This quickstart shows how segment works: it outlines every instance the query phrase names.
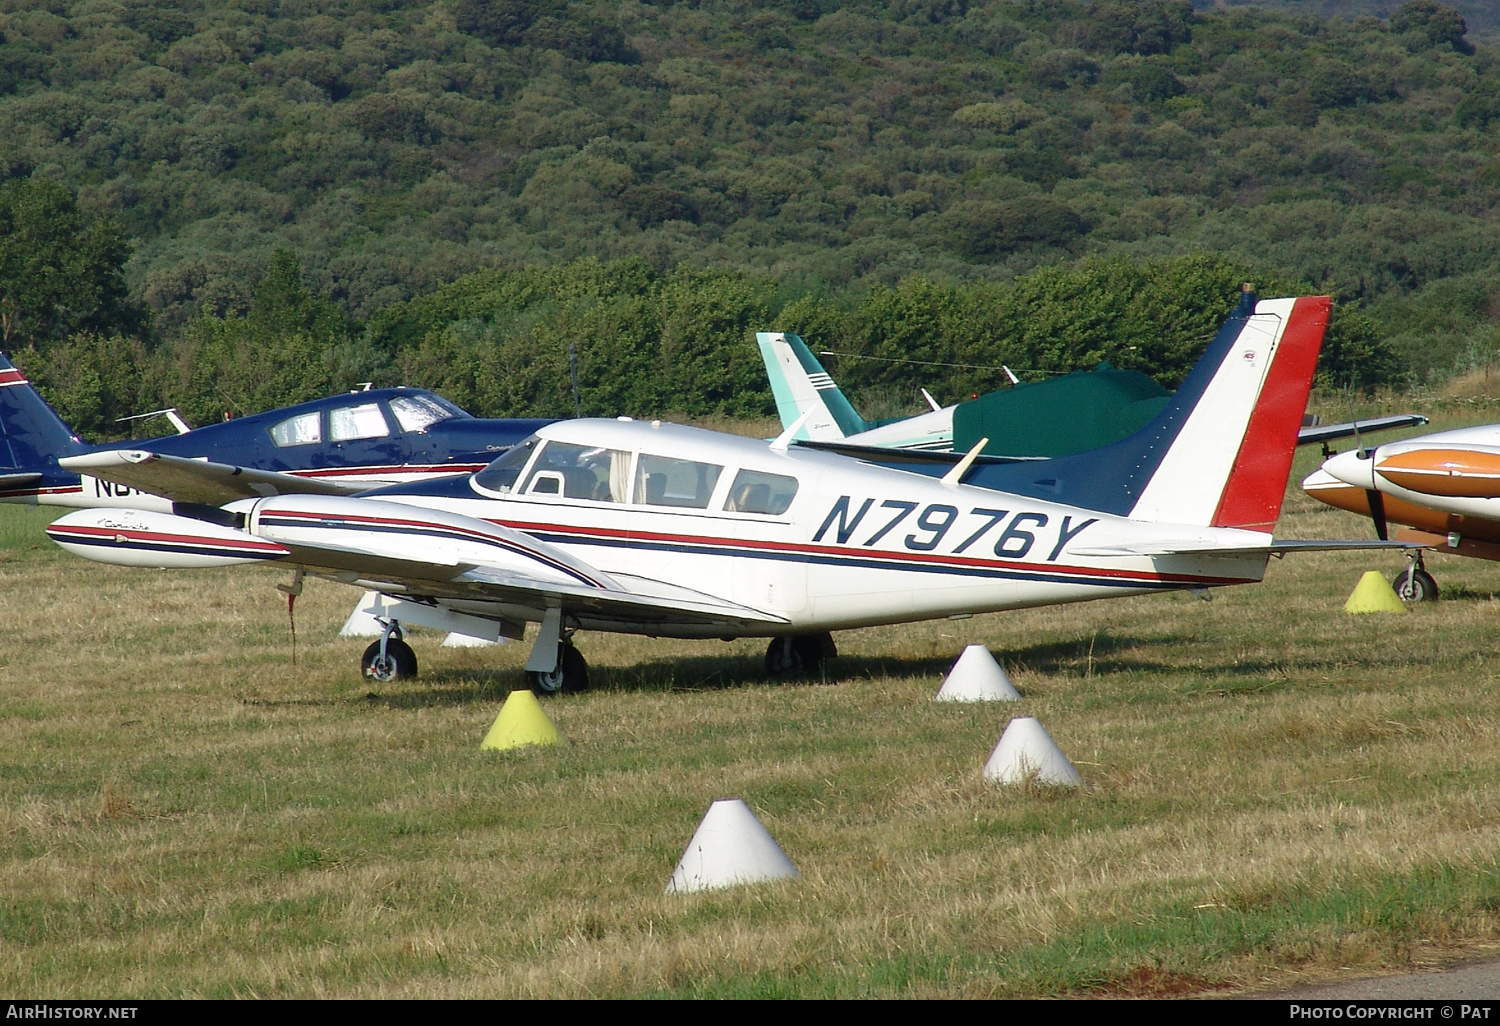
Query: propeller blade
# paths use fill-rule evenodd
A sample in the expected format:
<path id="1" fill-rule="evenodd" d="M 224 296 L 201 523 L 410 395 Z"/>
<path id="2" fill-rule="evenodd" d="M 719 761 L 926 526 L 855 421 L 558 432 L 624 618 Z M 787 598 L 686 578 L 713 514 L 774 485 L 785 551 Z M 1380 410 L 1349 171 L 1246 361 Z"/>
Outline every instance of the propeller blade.
<path id="1" fill-rule="evenodd" d="M 1366 491 L 1369 507 L 1378 538 L 1382 541 L 1388 541 L 1388 527 L 1382 494 L 1380 491 L 1371 489 Z"/>

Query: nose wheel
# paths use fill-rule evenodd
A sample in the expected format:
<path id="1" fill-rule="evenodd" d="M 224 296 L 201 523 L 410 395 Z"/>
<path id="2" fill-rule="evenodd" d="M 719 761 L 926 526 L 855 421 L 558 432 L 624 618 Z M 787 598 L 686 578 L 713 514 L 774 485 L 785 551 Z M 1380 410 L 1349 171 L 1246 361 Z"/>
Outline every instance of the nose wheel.
<path id="1" fill-rule="evenodd" d="M 398 620 L 380 621 L 384 629 L 382 637 L 367 648 L 361 658 L 361 671 L 365 678 L 382 683 L 415 678 L 419 672 L 415 651 L 405 642 Z"/>
<path id="2" fill-rule="evenodd" d="M 1408 567 L 1393 579 L 1392 585 L 1398 597 L 1404 602 L 1413 603 L 1435 601 L 1439 595 L 1439 589 L 1433 577 L 1425 571 L 1421 550 L 1412 550 L 1408 555 Z"/>

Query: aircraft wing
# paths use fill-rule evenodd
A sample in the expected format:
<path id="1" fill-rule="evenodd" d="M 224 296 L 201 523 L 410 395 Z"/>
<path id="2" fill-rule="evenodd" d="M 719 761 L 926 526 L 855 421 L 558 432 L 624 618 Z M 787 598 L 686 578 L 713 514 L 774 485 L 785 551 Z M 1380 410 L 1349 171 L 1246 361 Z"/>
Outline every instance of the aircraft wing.
<path id="1" fill-rule="evenodd" d="M 371 487 L 368 481 L 348 482 L 333 478 L 313 478 L 272 471 L 250 469 L 226 464 L 159 454 L 143 450 L 108 450 L 59 460 L 60 465 L 71 471 L 167 498 L 175 502 L 217 506 L 239 499 L 294 494 L 348 495 Z"/>
<path id="2" fill-rule="evenodd" d="M 1399 414 L 1359 421 L 1330 425 L 1320 425 L 1300 428 L 1298 436 L 1298 445 L 1312 444 L 1381 431 L 1427 424 L 1429 419 L 1419 414 Z"/>
<path id="3" fill-rule="evenodd" d="M 1420 544 L 1373 540 L 1270 540 L 1262 545 L 1228 546 L 1198 539 L 1179 541 L 1158 541 L 1069 549 L 1070 554 L 1081 556 L 1104 557 L 1127 557 L 1183 555 L 1239 557 L 1262 554 L 1281 556 L 1288 553 L 1380 549 L 1410 549 L 1428 547 Z"/>
<path id="4" fill-rule="evenodd" d="M 432 560 L 405 558 L 330 545 L 316 547 L 287 545 L 292 554 L 281 560 L 342 579 L 352 576 L 369 587 L 389 594 L 417 596 L 426 599 L 492 603 L 540 611 L 555 603 L 569 616 L 639 623 L 718 624 L 739 626 L 786 623 L 782 618 L 696 592 L 643 578 L 610 578 L 610 587 L 559 581 L 510 568 L 451 561 L 440 557 Z M 532 538 L 531 545 L 544 546 Z"/>
<path id="5" fill-rule="evenodd" d="M 256 562 L 286 565 L 419 602 L 453 603 L 470 615 L 538 619 L 553 607 L 578 620 L 642 626 L 772 626 L 787 623 L 786 619 L 704 593 L 644 577 L 606 574 L 566 551 L 523 532 L 477 518 L 382 500 L 338 496 L 292 495 L 234 504 L 230 508 L 244 517 L 244 530 L 176 514 L 133 510 L 83 509 L 65 515 L 48 527 L 49 536 L 71 552 L 96 561 L 118 565 L 190 567 Z"/>

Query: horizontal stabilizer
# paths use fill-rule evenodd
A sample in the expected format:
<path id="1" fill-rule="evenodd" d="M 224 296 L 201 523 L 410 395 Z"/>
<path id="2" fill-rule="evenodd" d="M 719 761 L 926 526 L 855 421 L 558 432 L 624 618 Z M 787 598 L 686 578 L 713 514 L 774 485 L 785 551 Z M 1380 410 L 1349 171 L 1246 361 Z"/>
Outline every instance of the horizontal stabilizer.
<path id="1" fill-rule="evenodd" d="M 817 441 L 801 440 L 794 443 L 799 447 L 831 452 L 872 463 L 889 466 L 908 465 L 952 466 L 964 459 L 966 453 L 944 450 L 902 449 L 837 441 Z M 982 466 L 1046 461 L 1046 457 L 985 456 L 979 454 L 974 464 Z"/>
<path id="2" fill-rule="evenodd" d="M 175 502 L 217 506 L 239 499 L 291 494 L 346 495 L 369 488 L 369 482 L 344 482 L 323 478 L 308 478 L 280 472 L 253 469 L 138 450 L 109 450 L 61 459 L 59 464 L 71 471 L 167 498 Z"/>
<path id="3" fill-rule="evenodd" d="M 20 473 L 6 473 L 0 474 L 0 490 L 4 490 L 23 487 L 40 481 L 44 475 L 38 472 L 22 472 Z"/>

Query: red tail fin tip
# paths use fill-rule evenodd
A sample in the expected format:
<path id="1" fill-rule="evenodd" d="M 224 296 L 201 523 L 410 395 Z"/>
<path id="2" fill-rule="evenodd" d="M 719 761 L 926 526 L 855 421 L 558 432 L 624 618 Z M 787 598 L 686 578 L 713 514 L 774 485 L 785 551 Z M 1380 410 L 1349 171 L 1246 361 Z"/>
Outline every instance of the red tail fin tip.
<path id="1" fill-rule="evenodd" d="M 1330 296 L 1298 298 L 1275 354 L 1212 521 L 1213 525 L 1271 532 L 1279 515 L 1322 342 L 1331 311 Z"/>

